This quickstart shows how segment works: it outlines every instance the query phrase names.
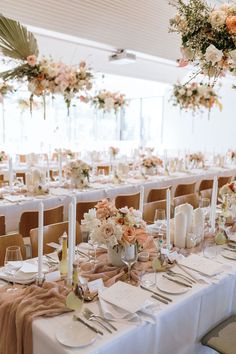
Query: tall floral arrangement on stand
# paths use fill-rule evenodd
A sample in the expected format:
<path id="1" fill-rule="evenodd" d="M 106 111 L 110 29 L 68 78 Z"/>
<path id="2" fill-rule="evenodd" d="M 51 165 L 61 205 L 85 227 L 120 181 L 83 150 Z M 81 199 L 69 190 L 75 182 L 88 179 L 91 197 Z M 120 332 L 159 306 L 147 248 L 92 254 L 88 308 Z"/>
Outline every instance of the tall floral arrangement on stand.
<path id="1" fill-rule="evenodd" d="M 203 0 L 189 0 L 188 2 L 183 0 L 169 0 L 170 4 L 174 6 L 177 10 L 176 16 L 170 20 L 170 31 L 179 33 L 181 35 L 182 45 L 181 49 L 183 57 L 180 62 L 180 66 L 184 66 L 191 62 L 198 67 L 196 74 L 203 74 L 213 79 L 212 84 L 214 85 L 217 79 L 229 72 L 236 75 L 236 5 L 227 3 L 214 8 L 209 5 Z"/>
<path id="2" fill-rule="evenodd" d="M 102 110 L 105 112 L 109 112 L 113 110 L 114 110 L 116 114 L 119 110 L 127 105 L 126 99 L 124 94 L 110 92 L 110 91 L 103 90 L 98 92 L 98 94 L 91 98 L 91 102 L 93 106 L 97 109 Z"/>
<path id="3" fill-rule="evenodd" d="M 51 59 L 46 58 L 38 59 L 39 51 L 36 39 L 32 33 L 28 31 L 26 27 L 23 26 L 18 22 L 0 15 L 0 49 L 3 55 L 15 60 L 16 66 L 9 70 L 0 73 L 0 77 L 5 81 L 16 79 L 20 81 L 26 81 L 28 84 L 28 88 L 31 93 L 30 100 L 32 109 L 33 96 L 39 96 L 43 98 L 44 108 L 45 113 L 45 99 L 47 95 L 62 94 L 66 104 L 69 112 L 70 105 L 73 98 L 82 91 L 86 91 L 92 89 L 92 75 L 85 62 L 81 62 L 78 67 L 73 67 L 61 62 L 56 62 Z"/>
<path id="4" fill-rule="evenodd" d="M 179 106 L 181 109 L 186 110 L 190 109 L 195 112 L 201 109 L 207 109 L 210 111 L 214 106 L 218 106 L 221 111 L 222 106 L 216 93 L 213 88 L 209 85 L 194 82 L 183 85 L 179 84 L 174 85 L 172 96 L 172 101 L 174 106 Z"/>
<path id="5" fill-rule="evenodd" d="M 82 188 L 88 186 L 91 168 L 88 164 L 81 160 L 76 160 L 68 163 L 64 168 L 66 176 L 66 177 L 71 179 L 71 183 L 77 188 Z"/>

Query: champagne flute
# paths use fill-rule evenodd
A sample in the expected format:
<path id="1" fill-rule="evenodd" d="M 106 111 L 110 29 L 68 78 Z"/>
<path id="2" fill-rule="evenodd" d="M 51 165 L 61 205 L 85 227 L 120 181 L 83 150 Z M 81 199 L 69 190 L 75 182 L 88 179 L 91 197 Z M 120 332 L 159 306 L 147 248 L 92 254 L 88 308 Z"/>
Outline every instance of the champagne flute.
<path id="1" fill-rule="evenodd" d="M 137 246 L 136 244 L 133 244 L 129 245 L 125 245 L 122 250 L 121 253 L 121 259 L 128 267 L 128 283 L 131 283 L 131 268 L 133 264 L 137 261 L 138 253 Z"/>
<path id="2" fill-rule="evenodd" d="M 23 260 L 20 248 L 19 246 L 8 246 L 6 250 L 4 264 L 5 267 L 8 274 L 12 275 L 12 283 L 13 283 L 12 287 L 7 290 L 8 291 L 15 291 L 19 290 L 15 287 L 15 275 L 17 271 L 17 270 L 21 268 L 23 264 Z"/>

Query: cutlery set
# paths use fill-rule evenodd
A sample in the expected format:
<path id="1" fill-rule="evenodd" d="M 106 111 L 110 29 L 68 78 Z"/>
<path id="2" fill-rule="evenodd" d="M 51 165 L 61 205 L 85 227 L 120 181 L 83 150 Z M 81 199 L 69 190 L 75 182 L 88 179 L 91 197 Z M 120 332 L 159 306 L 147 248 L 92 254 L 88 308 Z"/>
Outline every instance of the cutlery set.
<path id="1" fill-rule="evenodd" d="M 104 329 L 109 333 L 113 333 L 112 330 L 117 331 L 117 329 L 109 320 L 102 316 L 94 314 L 90 309 L 86 308 L 85 308 L 83 312 L 83 315 L 87 321 L 84 320 L 81 316 L 75 315 L 74 314 L 73 319 L 78 321 L 82 323 L 86 326 L 91 330 L 98 334 L 103 335 L 104 333 L 100 330 L 88 323 L 89 320 L 89 322 L 92 321 L 97 323 L 97 325 L 98 325 Z"/>

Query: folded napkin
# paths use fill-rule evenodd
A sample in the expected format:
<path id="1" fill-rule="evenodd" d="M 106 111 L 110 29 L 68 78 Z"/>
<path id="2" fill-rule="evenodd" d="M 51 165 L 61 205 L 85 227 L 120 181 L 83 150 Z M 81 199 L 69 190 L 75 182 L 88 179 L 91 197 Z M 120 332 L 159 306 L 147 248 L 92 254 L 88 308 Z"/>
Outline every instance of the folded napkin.
<path id="1" fill-rule="evenodd" d="M 32 320 L 40 316 L 47 316 L 49 317 L 56 316 L 69 311 L 65 305 L 68 290 L 62 286 L 51 283 L 44 283 L 42 288 L 32 285 L 25 289 L 21 289 L 16 293 L 8 293 L 5 288 L 0 289 L 0 354 L 33 354 L 32 335 Z"/>
<path id="2" fill-rule="evenodd" d="M 186 213 L 182 212 L 177 212 L 175 213 L 174 224 L 174 242 L 176 247 L 180 248 L 184 248 L 186 247 L 186 243 L 187 225 L 187 218 Z"/>

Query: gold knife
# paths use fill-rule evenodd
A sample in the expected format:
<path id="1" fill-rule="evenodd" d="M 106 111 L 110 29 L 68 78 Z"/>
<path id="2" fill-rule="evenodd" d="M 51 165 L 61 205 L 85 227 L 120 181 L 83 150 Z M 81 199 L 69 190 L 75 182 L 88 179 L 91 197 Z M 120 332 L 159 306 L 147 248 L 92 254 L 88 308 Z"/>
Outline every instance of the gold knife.
<path id="1" fill-rule="evenodd" d="M 103 335 L 103 332 L 92 326 L 85 321 L 81 318 L 75 315 L 73 315 L 73 319 L 78 321 L 85 325 L 86 326 L 91 330 L 98 334 Z"/>
<path id="2" fill-rule="evenodd" d="M 160 297 L 167 301 L 172 302 L 172 299 L 169 298 L 161 294 L 160 294 L 157 292 L 142 285 L 140 285 L 141 288 L 152 293 L 156 296 Z"/>
<path id="3" fill-rule="evenodd" d="M 161 276 L 167 279 L 180 285 L 182 285 L 186 287 L 192 288 L 193 287 L 189 284 L 187 284 L 178 280 L 175 279 L 167 276 L 167 275 L 164 274 Z"/>

